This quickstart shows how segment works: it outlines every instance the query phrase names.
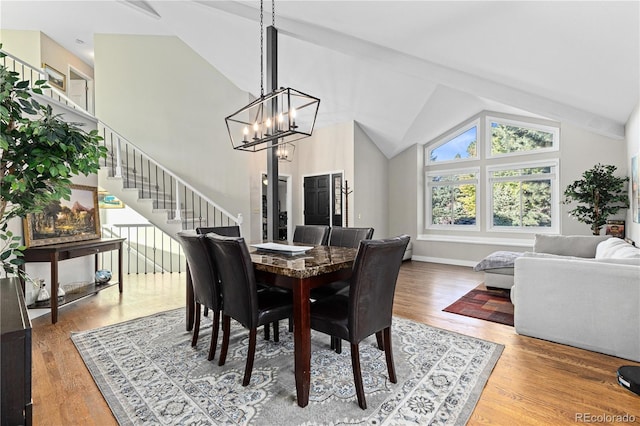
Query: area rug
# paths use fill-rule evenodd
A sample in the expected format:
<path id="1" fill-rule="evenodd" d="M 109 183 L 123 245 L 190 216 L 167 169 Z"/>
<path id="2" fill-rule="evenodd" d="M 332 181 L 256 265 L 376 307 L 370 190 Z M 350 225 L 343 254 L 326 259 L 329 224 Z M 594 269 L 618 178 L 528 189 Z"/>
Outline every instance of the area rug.
<path id="1" fill-rule="evenodd" d="M 110 326 L 73 334 L 72 339 L 120 425 L 159 424 L 171 425 L 182 424 L 202 425 L 225 424 L 249 425 L 440 424 L 463 425 L 467 422 L 504 347 L 494 343 L 435 328 L 400 318 L 394 318 L 392 333 L 397 383 L 389 383 L 383 350 L 378 350 L 373 337 L 360 343 L 362 373 L 368 408 L 362 411 L 358 406 L 353 381 L 349 345 L 343 345 L 342 355 L 329 349 L 330 340 L 326 335 L 312 332 L 311 389 L 308 407 L 302 408 L 297 405 L 293 369 L 293 341 L 285 320 L 281 325 L 280 342 L 266 341 L 259 335 L 252 378 L 247 388 L 241 386 L 246 358 L 249 333 L 233 321 L 227 361 L 224 366 L 217 366 L 219 347 L 214 361 L 207 361 L 212 322 L 204 316 L 197 348 L 190 347 L 191 333 L 185 331 L 185 310 L 178 309 Z"/>
<path id="2" fill-rule="evenodd" d="M 512 326 L 514 325 L 514 307 L 510 299 L 510 291 L 505 289 L 487 289 L 482 283 L 442 311 L 444 311 Z"/>

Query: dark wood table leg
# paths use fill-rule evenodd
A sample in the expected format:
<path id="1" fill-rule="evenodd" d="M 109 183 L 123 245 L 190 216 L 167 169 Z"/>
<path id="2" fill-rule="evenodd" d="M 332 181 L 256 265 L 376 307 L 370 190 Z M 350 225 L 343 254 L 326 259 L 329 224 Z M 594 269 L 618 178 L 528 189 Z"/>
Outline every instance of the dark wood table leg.
<path id="1" fill-rule="evenodd" d="M 122 242 L 120 242 L 118 246 L 118 271 L 119 293 L 123 293 L 123 257 L 122 246 Z"/>
<path id="2" fill-rule="evenodd" d="M 193 287 L 192 280 L 189 267 L 187 263 L 186 274 L 186 330 L 189 331 L 193 330 L 195 315 L 195 303 Z"/>
<path id="3" fill-rule="evenodd" d="M 304 407 L 308 405 L 310 386 L 311 337 L 310 322 L 310 311 L 309 286 L 305 279 L 299 279 L 293 287 L 294 325 L 295 377 L 296 384 L 297 400 L 299 406 Z"/>
<path id="4" fill-rule="evenodd" d="M 51 253 L 50 265 L 51 271 L 51 289 L 50 300 L 51 314 L 52 324 L 57 323 L 58 311 L 58 264 L 59 256 L 58 252 L 53 252 L 55 253 Z"/>

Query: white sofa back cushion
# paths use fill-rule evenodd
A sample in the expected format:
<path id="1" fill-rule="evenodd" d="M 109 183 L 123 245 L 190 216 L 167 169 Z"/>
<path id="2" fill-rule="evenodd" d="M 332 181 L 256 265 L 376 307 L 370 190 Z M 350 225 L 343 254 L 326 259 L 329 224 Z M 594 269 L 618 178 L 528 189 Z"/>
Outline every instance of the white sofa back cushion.
<path id="1" fill-rule="evenodd" d="M 536 234 L 534 244 L 534 252 L 539 253 L 545 253 L 566 256 L 572 256 L 584 258 L 594 258 L 596 249 L 598 244 L 603 241 L 610 238 L 610 236 L 586 236 L 578 235 L 572 236 Z"/>
<path id="2" fill-rule="evenodd" d="M 597 259 L 605 259 L 609 258 L 620 259 L 631 259 L 640 258 L 640 249 L 630 244 L 619 238 L 611 238 L 601 242 L 597 245 L 595 257 Z"/>

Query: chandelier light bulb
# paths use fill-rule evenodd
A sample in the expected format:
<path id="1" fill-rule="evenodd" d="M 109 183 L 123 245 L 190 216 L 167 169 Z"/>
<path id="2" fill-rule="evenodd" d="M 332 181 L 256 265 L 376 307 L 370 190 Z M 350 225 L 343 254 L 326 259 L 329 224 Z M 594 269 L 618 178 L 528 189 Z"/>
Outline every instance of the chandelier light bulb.
<path id="1" fill-rule="evenodd" d="M 254 139 L 258 139 L 258 134 L 259 126 L 257 122 L 255 122 L 253 126 L 254 134 Z"/>
<path id="2" fill-rule="evenodd" d="M 243 130 L 243 142 L 248 142 L 247 139 L 247 135 L 248 137 L 249 130 L 247 126 L 245 126 Z"/>

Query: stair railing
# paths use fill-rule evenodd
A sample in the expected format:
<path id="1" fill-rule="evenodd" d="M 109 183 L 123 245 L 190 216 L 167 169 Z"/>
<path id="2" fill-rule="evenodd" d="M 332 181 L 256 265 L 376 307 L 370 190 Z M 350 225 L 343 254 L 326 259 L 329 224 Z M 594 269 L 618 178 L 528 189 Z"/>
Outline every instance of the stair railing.
<path id="1" fill-rule="evenodd" d="M 49 76 L 39 68 L 29 64 L 6 52 L 7 51 L 1 50 L 6 56 L 0 59 L 3 66 L 12 71 L 17 72 L 21 80 L 25 80 L 30 82 L 30 84 L 38 80 L 47 80 Z M 34 94 L 35 97 L 42 96 L 57 103 L 97 121 L 95 117 L 85 109 L 75 103 L 63 93 L 55 88 L 51 87 L 48 89 L 44 89 L 42 95 Z"/>
<path id="2" fill-rule="evenodd" d="M 186 262 L 184 254 L 180 245 L 173 237 L 151 224 L 114 224 L 101 226 L 103 236 L 125 238 L 124 249 L 126 257 L 123 261 L 123 268 L 128 274 L 167 273 L 176 272 L 180 273 L 185 270 Z M 102 265 L 114 266 L 115 259 L 102 258 Z M 114 252 L 107 252 L 102 255 L 108 255 Z"/>
<path id="3" fill-rule="evenodd" d="M 136 188 L 139 192 L 139 197 L 143 199 L 151 199 L 155 210 L 167 210 L 170 220 L 182 222 L 182 229 L 194 229 L 198 227 L 223 226 L 238 225 L 242 223 L 242 214 L 236 217 L 214 202 L 192 186 L 145 153 L 137 146 L 115 131 L 103 122 L 99 121 L 98 127 L 103 139 L 103 145 L 108 148 L 109 155 L 104 161 L 104 166 L 109 168 L 109 175 L 113 177 L 122 178 L 124 188 Z"/>

